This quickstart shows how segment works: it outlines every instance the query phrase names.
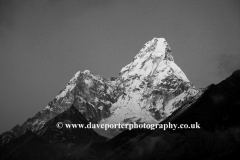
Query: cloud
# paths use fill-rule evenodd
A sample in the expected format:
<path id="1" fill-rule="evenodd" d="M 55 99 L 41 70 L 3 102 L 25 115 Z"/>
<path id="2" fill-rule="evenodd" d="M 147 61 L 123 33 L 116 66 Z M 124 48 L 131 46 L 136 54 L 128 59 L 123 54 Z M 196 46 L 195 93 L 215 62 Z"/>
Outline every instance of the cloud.
<path id="1" fill-rule="evenodd" d="M 220 54 L 218 58 L 218 73 L 221 77 L 222 76 L 228 75 L 227 76 L 231 75 L 231 73 L 238 69 L 240 69 L 240 54 L 238 53 L 234 54 L 230 54 L 224 53 L 225 54 Z"/>

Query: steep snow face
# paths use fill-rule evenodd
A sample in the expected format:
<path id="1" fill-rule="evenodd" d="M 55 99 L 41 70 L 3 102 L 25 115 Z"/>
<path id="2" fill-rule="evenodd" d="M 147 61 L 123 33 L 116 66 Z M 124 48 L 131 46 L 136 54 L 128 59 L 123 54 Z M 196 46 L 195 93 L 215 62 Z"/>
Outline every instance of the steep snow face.
<path id="1" fill-rule="evenodd" d="M 121 77 L 125 80 L 137 75 L 141 77 L 145 77 L 154 75 L 162 72 L 167 71 L 168 71 L 170 75 L 172 71 L 175 71 L 177 75 L 186 81 L 189 82 L 189 81 L 185 75 L 181 70 L 174 62 L 174 60 L 171 54 L 171 50 L 168 44 L 164 38 L 154 38 L 154 39 L 146 43 L 139 53 L 135 56 L 134 61 L 127 65 L 127 66 L 123 67 L 120 73 Z M 161 79 L 163 75 L 164 74 L 160 74 Z"/>
<path id="2" fill-rule="evenodd" d="M 99 123 L 130 123 L 134 122 L 143 123 L 159 123 L 174 112 L 178 108 L 185 103 L 199 92 L 190 82 L 186 76 L 174 62 L 170 47 L 164 38 L 154 38 L 154 39 L 146 43 L 131 63 L 121 69 L 120 78 L 124 92 L 112 106 L 111 109 L 111 117 L 104 119 Z"/>
<path id="3" fill-rule="evenodd" d="M 139 54 L 138 54 L 134 57 L 134 61 L 127 65 L 128 66 L 123 67 L 120 73 L 120 74 L 123 79 L 126 79 L 130 76 L 137 74 L 140 76 L 146 76 L 154 72 L 154 71 L 158 66 L 161 61 L 168 59 L 173 62 L 173 58 L 170 52 L 171 51 L 170 48 L 164 38 L 154 38 L 154 39 L 146 43 L 142 49 L 140 50 Z"/>

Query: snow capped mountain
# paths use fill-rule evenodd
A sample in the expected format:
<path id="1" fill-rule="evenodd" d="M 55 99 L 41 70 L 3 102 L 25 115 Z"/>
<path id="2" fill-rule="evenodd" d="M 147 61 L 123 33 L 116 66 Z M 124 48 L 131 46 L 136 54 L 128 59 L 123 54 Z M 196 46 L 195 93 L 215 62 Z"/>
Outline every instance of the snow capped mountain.
<path id="1" fill-rule="evenodd" d="M 133 61 L 122 69 L 120 73 L 120 81 L 124 92 L 112 106 L 110 110 L 112 115 L 108 118 L 101 120 L 100 123 L 130 123 L 134 122 L 143 123 L 159 123 L 174 112 L 178 108 L 195 96 L 197 94 L 201 92 L 194 87 L 182 71 L 174 62 L 170 47 L 164 38 L 155 38 L 145 44 L 145 45 L 135 57 Z"/>
<path id="2" fill-rule="evenodd" d="M 93 123 L 131 123 L 135 122 L 140 123 L 158 123 L 162 121 L 185 103 L 192 99 L 197 95 L 201 95 L 202 92 L 194 87 L 182 71 L 174 62 L 170 47 L 164 38 L 153 38 L 153 40 L 147 42 L 137 55 L 135 56 L 133 61 L 122 69 L 119 74 L 119 77 L 112 77 L 107 79 L 97 75 L 93 75 L 88 69 L 83 72 L 78 71 L 63 90 L 41 111 L 37 113 L 34 117 L 28 119 L 25 123 L 20 126 L 15 127 L 10 131 L 2 134 L 3 144 L 25 133 L 27 129 L 31 129 L 34 133 L 42 128 L 46 122 L 55 117 L 59 114 L 69 109 L 72 104 L 80 111 L 87 120 Z M 108 137 L 112 137 L 121 131 L 116 129 L 112 133 L 96 130 L 98 133 Z"/>

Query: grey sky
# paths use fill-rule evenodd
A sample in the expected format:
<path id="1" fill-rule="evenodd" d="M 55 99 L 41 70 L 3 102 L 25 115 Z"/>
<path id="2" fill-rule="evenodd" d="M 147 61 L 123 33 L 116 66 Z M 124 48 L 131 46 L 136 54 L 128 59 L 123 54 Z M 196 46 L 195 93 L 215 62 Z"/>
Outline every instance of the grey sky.
<path id="1" fill-rule="evenodd" d="M 164 37 L 170 45 L 176 63 L 184 72 L 192 83 L 198 88 L 205 87 L 212 83 L 218 83 L 229 75 L 240 66 L 240 0 L 169 0 L 165 1 L 157 0 L 48 0 L 0 0 L 0 71 L 1 75 L 0 92 L 1 107 L 0 112 L 0 133 L 9 130 L 17 124 L 21 124 L 28 118 L 33 116 L 51 101 L 67 83 L 78 70 L 82 71 L 89 69 L 95 74 L 105 77 L 117 76 L 122 67 L 129 64 L 145 43 L 155 37 Z"/>

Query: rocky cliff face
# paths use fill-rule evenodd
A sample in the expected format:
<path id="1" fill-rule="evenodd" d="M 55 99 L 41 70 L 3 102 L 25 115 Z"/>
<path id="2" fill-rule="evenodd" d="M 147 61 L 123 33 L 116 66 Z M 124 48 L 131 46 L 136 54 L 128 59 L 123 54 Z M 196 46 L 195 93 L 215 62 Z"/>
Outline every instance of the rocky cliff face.
<path id="1" fill-rule="evenodd" d="M 146 43 L 139 53 L 135 56 L 133 61 L 122 69 L 119 74 L 119 77 L 112 77 L 108 79 L 93 74 L 87 70 L 83 72 L 77 72 L 64 89 L 41 111 L 21 125 L 18 125 L 8 132 L 3 133 L 1 136 L 3 144 L 5 144 L 26 132 L 27 129 L 37 132 L 51 119 L 70 108 L 72 104 L 80 111 L 87 120 L 93 123 L 131 123 L 135 122 L 140 123 L 159 123 L 165 119 L 181 106 L 190 100 L 195 99 L 203 93 L 194 87 L 183 72 L 174 62 L 170 47 L 164 38 L 154 38 L 154 39 Z M 107 131 L 101 130 L 96 130 L 98 133 L 107 137 L 113 137 L 122 131 L 120 130 L 116 129 Z"/>

